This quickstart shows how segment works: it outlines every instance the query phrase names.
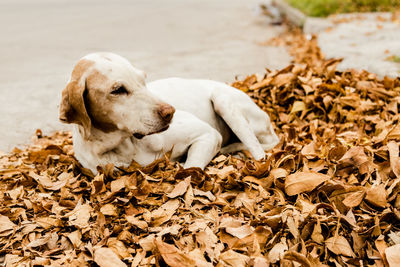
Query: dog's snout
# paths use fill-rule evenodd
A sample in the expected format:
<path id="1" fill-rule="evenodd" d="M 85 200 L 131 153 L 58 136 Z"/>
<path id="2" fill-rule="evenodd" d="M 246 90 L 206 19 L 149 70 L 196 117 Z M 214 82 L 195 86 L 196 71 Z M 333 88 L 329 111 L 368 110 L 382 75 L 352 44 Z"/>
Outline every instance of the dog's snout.
<path id="1" fill-rule="evenodd" d="M 170 105 L 166 104 L 162 104 L 159 108 L 158 113 L 162 119 L 166 122 L 170 122 L 172 120 L 174 112 L 175 112 L 175 108 Z"/>

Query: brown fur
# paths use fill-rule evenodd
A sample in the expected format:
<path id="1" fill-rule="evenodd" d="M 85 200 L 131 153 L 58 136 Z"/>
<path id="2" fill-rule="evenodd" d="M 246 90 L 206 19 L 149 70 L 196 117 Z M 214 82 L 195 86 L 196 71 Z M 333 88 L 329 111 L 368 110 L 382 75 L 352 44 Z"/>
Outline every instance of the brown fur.
<path id="1" fill-rule="evenodd" d="M 75 65 L 71 75 L 71 81 L 76 80 L 80 80 L 84 73 L 88 71 L 88 69 L 92 67 L 95 63 L 93 61 L 85 59 L 80 59 L 76 65 Z"/>
<path id="2" fill-rule="evenodd" d="M 70 81 L 62 92 L 62 100 L 60 106 L 60 120 L 67 123 L 76 123 L 82 125 L 85 131 L 85 137 L 88 138 L 92 124 L 89 116 L 87 112 L 85 104 L 84 97 L 86 90 L 86 80 L 82 80 L 84 73 L 95 63 L 88 60 L 80 60 L 76 65 L 73 70 Z"/>
<path id="3" fill-rule="evenodd" d="M 86 107 L 88 111 L 90 117 L 92 121 L 92 125 L 96 128 L 106 133 L 118 130 L 118 127 L 107 116 L 111 111 L 108 104 L 106 100 L 107 98 L 106 93 L 98 90 L 94 90 L 94 88 L 97 88 L 106 83 L 109 83 L 107 77 L 96 70 L 95 70 L 87 77 L 87 86 L 88 92 L 86 100 Z M 111 84 L 107 85 L 111 88 L 112 86 Z"/>
<path id="4" fill-rule="evenodd" d="M 107 77 L 94 69 L 89 74 L 88 71 L 94 65 L 93 61 L 83 59 L 76 64 L 72 72 L 71 79 L 67 86 L 62 93 L 62 101 L 60 107 L 60 120 L 67 123 L 76 123 L 81 125 L 84 127 L 87 138 L 90 134 L 90 128 L 92 126 L 106 133 L 117 130 L 117 126 L 108 119 L 107 114 L 108 112 L 106 103 L 100 103 L 101 99 L 105 99 L 104 93 L 95 89 L 108 82 Z M 85 81 L 81 81 L 84 77 Z"/>

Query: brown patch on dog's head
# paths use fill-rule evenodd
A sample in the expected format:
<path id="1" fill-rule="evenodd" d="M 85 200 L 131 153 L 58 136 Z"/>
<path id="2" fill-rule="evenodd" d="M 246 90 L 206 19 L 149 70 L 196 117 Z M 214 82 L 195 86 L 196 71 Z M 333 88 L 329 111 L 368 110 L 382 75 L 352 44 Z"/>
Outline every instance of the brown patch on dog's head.
<path id="1" fill-rule="evenodd" d="M 60 113 L 59 118 L 62 122 L 67 123 L 75 123 L 83 126 L 85 131 L 84 135 L 86 139 L 90 134 L 91 125 L 91 121 L 86 109 L 85 100 L 85 94 L 87 94 L 86 87 L 86 79 L 85 75 L 88 73 L 89 68 L 93 66 L 94 62 L 87 60 L 80 60 L 74 68 L 71 77 L 70 81 L 62 92 L 62 98 L 60 106 Z"/>
<path id="2" fill-rule="evenodd" d="M 118 128 L 115 124 L 109 117 L 111 110 L 109 110 L 110 106 L 107 99 L 106 92 L 99 90 L 95 90 L 95 88 L 100 88 L 106 86 L 111 87 L 110 82 L 105 75 L 94 69 L 87 78 L 87 86 L 88 92 L 85 103 L 90 118 L 93 126 L 94 127 L 106 133 L 118 130 Z"/>

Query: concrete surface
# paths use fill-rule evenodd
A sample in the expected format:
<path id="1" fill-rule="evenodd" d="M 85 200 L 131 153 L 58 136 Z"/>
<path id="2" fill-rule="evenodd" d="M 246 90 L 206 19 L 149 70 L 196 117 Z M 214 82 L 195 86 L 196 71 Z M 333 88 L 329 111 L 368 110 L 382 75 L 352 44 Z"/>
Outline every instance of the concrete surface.
<path id="1" fill-rule="evenodd" d="M 400 64 L 389 60 L 388 57 L 395 55 L 400 57 L 400 20 L 396 19 L 392 20 L 390 13 L 365 13 L 361 14 L 342 14 L 337 16 L 333 16 L 328 18 L 332 23 L 332 27 L 318 33 L 318 43 L 323 53 L 329 58 L 345 58 L 338 66 L 338 69 L 343 70 L 352 68 L 359 69 L 363 69 L 376 74 L 381 77 L 387 76 L 394 77 L 400 76 Z"/>
<path id="2" fill-rule="evenodd" d="M 258 5 L 262 0 L 137 0 L 92 0 L 1 0 L 0 5 L 0 31 L 2 35 L 0 43 L 0 132 L 0 150 L 8 151 L 17 145 L 29 143 L 35 129 L 41 128 L 45 134 L 68 127 L 58 122 L 58 108 L 61 91 L 65 86 L 74 64 L 78 59 L 88 53 L 98 51 L 112 51 L 128 58 L 133 64 L 147 72 L 149 80 L 173 76 L 213 79 L 231 83 L 237 75 L 244 75 L 263 71 L 265 67 L 273 69 L 285 67 L 291 61 L 284 48 L 258 45 L 281 32 L 283 28 L 269 25 L 268 19 L 257 12 Z"/>
<path id="3" fill-rule="evenodd" d="M 299 10 L 287 4 L 285 0 L 272 0 L 281 13 L 286 15 L 287 19 L 292 23 L 303 28 L 304 34 L 314 34 L 318 35 L 318 43 L 323 53 L 329 58 L 343 58 L 343 61 L 338 65 L 338 69 L 343 71 L 349 69 L 363 69 L 376 74 L 383 79 L 384 76 L 395 77 L 400 77 L 400 64 L 389 60 L 387 58 L 394 55 L 400 58 L 400 13 L 393 17 L 391 13 L 357 13 L 333 15 L 325 18 L 308 17 Z"/>

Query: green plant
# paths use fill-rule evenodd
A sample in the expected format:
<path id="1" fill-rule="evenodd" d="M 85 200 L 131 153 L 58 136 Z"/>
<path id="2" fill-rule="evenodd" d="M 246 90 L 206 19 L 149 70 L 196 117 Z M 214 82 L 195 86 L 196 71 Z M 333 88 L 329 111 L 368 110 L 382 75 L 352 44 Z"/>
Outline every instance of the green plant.
<path id="1" fill-rule="evenodd" d="M 400 63 L 400 56 L 396 55 L 394 55 L 387 57 L 386 60 L 391 61 L 396 63 Z"/>
<path id="2" fill-rule="evenodd" d="M 322 17 L 337 13 L 362 12 L 387 11 L 392 11 L 400 8 L 400 0 L 285 0 L 290 4 L 295 7 L 299 9 L 309 16 Z"/>

